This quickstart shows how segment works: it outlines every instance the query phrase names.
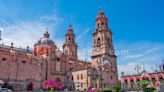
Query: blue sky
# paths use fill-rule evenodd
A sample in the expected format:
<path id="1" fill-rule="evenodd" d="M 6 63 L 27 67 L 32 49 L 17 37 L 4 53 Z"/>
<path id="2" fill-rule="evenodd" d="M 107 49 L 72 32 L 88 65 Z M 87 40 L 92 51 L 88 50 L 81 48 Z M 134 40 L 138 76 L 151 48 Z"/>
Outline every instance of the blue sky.
<path id="1" fill-rule="evenodd" d="M 72 26 L 76 35 L 76 41 L 79 47 L 79 59 L 85 59 L 85 58 L 89 59 L 90 54 L 89 52 L 92 48 L 92 34 L 95 28 L 95 19 L 99 10 L 99 6 L 101 5 L 109 21 L 109 26 L 112 30 L 113 34 L 113 39 L 114 45 L 116 50 L 121 51 L 125 50 L 128 51 L 128 55 L 118 55 L 118 64 L 119 72 L 124 71 L 132 74 L 135 73 L 134 67 L 138 64 L 142 65 L 142 62 L 145 62 L 145 66 L 148 71 L 152 71 L 151 67 L 155 67 L 156 65 L 161 63 L 162 59 L 164 59 L 164 35 L 163 37 L 164 31 L 164 1 L 160 0 L 156 1 L 157 0 L 11 0 L 0 0 L 0 27 L 4 30 L 2 34 L 3 42 L 5 44 L 9 44 L 14 41 L 16 47 L 21 47 L 25 48 L 28 44 L 32 48 L 33 44 L 41 37 L 47 26 L 52 38 L 59 47 L 61 47 L 64 41 L 65 34 L 69 25 L 72 24 Z M 124 68 L 126 67 L 131 67 L 128 69 Z M 83 54 L 88 52 L 89 54 Z"/>

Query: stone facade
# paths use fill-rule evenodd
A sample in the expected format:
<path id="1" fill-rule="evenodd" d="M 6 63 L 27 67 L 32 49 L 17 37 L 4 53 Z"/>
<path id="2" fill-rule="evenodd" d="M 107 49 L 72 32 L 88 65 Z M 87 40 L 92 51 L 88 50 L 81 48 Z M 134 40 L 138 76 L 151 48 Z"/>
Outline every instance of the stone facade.
<path id="1" fill-rule="evenodd" d="M 11 46 L 6 46 L 2 44 L 0 46 L 0 79 L 5 81 L 9 81 L 9 83 L 12 81 L 16 83 L 18 81 L 26 81 L 26 84 L 32 84 L 33 88 L 35 89 L 40 88 L 40 86 L 43 81 L 51 79 L 56 81 L 60 81 L 64 83 L 67 88 L 73 88 L 78 89 L 77 86 L 82 88 L 83 90 L 88 88 L 92 86 L 93 87 L 109 86 L 110 84 L 114 84 L 118 82 L 116 56 L 114 53 L 114 49 L 112 41 L 112 33 L 110 28 L 108 28 L 108 22 L 107 18 L 102 10 L 100 10 L 96 19 L 96 29 L 94 33 L 93 34 L 93 41 L 94 39 L 91 61 L 83 61 L 78 59 L 77 50 L 78 50 L 78 46 L 75 41 L 75 35 L 71 26 L 69 26 L 68 30 L 65 36 L 65 42 L 63 45 L 63 51 L 59 50 L 56 45 L 54 41 L 50 38 L 50 34 L 46 31 L 41 39 L 38 40 L 34 45 L 34 51 L 30 51 L 27 46 L 27 49 L 23 49 L 14 47 L 14 45 L 12 42 Z M 81 85 L 77 84 L 81 82 Z M 91 85 L 94 84 L 96 85 Z"/>

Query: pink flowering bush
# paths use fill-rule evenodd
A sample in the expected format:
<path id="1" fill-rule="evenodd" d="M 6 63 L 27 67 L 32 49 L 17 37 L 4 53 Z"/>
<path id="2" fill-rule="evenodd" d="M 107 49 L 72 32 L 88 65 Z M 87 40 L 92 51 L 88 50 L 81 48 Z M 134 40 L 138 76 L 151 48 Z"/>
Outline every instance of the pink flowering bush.
<path id="1" fill-rule="evenodd" d="M 49 90 L 53 88 L 59 90 L 63 90 L 64 89 L 64 85 L 60 82 L 56 82 L 53 80 L 46 80 L 48 81 L 44 81 L 42 85 L 43 89 Z"/>
<path id="2" fill-rule="evenodd" d="M 43 84 L 43 88 L 46 89 L 50 89 L 55 87 L 56 83 L 55 81 L 51 80 L 46 80 L 48 81 L 44 81 Z"/>
<path id="3" fill-rule="evenodd" d="M 54 87 L 58 89 L 63 90 L 64 89 L 64 85 L 60 82 L 56 82 L 56 85 Z"/>
<path id="4" fill-rule="evenodd" d="M 97 88 L 91 88 L 93 89 L 90 89 L 86 92 L 96 92 Z"/>

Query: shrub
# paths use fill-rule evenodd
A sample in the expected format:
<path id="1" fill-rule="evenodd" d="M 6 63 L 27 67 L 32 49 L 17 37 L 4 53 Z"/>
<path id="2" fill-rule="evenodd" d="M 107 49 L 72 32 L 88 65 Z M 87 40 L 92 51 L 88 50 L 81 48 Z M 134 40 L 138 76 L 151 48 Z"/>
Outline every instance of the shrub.
<path id="1" fill-rule="evenodd" d="M 152 87 L 152 90 L 156 90 L 156 87 Z"/>
<path id="2" fill-rule="evenodd" d="M 109 88 L 103 88 L 96 91 L 97 92 L 111 92 L 113 91 Z"/>
<path id="3" fill-rule="evenodd" d="M 153 89 L 151 88 L 144 88 L 143 91 L 146 92 L 153 92 Z"/>
<path id="4" fill-rule="evenodd" d="M 121 86 L 119 85 L 115 85 L 114 88 L 117 92 L 119 92 L 121 90 Z"/>
<path id="5" fill-rule="evenodd" d="M 141 80 L 139 83 L 139 84 L 142 88 L 146 88 L 148 86 L 149 82 L 150 81 L 145 80 Z"/>

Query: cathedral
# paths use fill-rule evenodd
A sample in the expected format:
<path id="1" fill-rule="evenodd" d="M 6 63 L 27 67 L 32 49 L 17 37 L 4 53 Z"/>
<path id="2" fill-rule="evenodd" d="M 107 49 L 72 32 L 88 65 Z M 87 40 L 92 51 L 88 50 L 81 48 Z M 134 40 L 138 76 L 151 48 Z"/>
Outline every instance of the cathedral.
<path id="1" fill-rule="evenodd" d="M 58 49 L 57 45 L 54 43 L 56 42 L 51 39 L 51 35 L 46 31 L 41 38 L 34 44 L 33 51 L 29 50 L 29 46 L 27 49 L 22 49 L 15 47 L 13 42 L 9 47 L 3 44 L 0 45 L 0 80 L 4 81 L 10 85 L 14 86 L 15 90 L 22 90 L 27 88 L 27 90 L 36 90 L 40 88 L 43 81 L 48 80 L 54 80 L 58 82 L 62 82 L 65 88 L 75 90 L 81 89 L 85 90 L 91 87 L 105 87 L 112 86 L 118 83 L 118 76 L 117 61 L 117 57 L 114 53 L 114 48 L 112 40 L 112 32 L 108 25 L 108 20 L 104 13 L 102 9 L 100 9 L 97 16 L 95 21 L 96 23 L 95 30 L 93 34 L 93 46 L 92 50 L 91 61 L 79 60 L 77 52 L 78 50 L 78 44 L 76 43 L 74 31 L 71 25 L 69 27 L 65 36 L 65 42 L 63 43 L 62 50 Z"/>

